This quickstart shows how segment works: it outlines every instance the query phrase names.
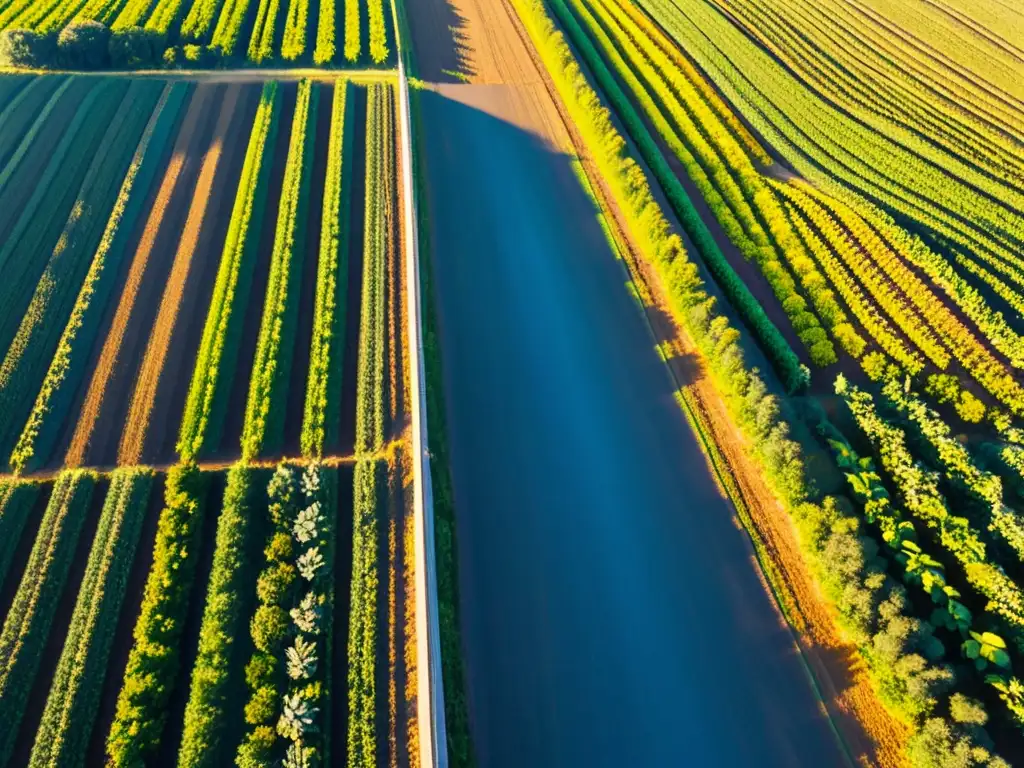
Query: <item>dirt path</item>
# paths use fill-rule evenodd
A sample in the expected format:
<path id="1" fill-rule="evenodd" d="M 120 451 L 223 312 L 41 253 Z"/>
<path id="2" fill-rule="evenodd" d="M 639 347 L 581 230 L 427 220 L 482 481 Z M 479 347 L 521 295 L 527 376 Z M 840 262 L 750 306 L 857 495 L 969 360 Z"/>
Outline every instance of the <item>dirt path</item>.
<path id="1" fill-rule="evenodd" d="M 125 360 L 150 327 L 140 321 L 139 313 L 152 315 L 161 282 L 154 274 L 164 265 L 158 257 L 170 252 L 176 240 L 171 232 L 181 231 L 172 224 L 182 216 L 183 189 L 191 189 L 209 111 L 207 106 L 215 93 L 217 86 L 198 86 L 195 91 L 179 132 L 172 155 L 143 228 L 126 281 L 92 376 L 65 458 L 66 466 L 80 466 L 105 449 L 105 445 L 92 447 L 96 434 L 106 436 L 111 422 L 118 421 L 112 411 L 118 410 L 118 403 L 107 401 L 107 394 L 121 390 L 114 387 L 115 377 L 122 377 L 127 372 Z M 119 410 L 126 408 L 127 396 L 111 399 L 125 401 Z M 121 385 L 130 385 L 133 378 L 129 376 Z"/>
<path id="2" fill-rule="evenodd" d="M 235 117 L 242 89 L 238 84 L 227 87 L 220 98 L 219 113 L 211 142 L 204 155 L 189 210 L 160 304 L 157 316 L 136 381 L 135 390 L 120 442 L 118 464 L 137 465 L 143 460 L 143 451 L 157 394 L 169 355 L 180 363 L 180 355 L 171 354 L 180 309 L 188 303 L 185 296 L 187 286 L 196 291 L 196 280 L 189 281 L 201 231 L 211 208 L 216 211 L 218 202 L 211 193 L 218 172 L 226 161 L 225 143 Z M 188 368 L 175 367 L 175 376 L 182 375 Z"/>

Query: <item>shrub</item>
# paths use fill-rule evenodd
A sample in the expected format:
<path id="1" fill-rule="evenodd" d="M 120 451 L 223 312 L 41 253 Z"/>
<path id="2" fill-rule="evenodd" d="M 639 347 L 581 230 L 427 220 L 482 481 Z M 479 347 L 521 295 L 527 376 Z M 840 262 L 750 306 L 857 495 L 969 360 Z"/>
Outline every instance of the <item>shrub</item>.
<path id="1" fill-rule="evenodd" d="M 110 47 L 111 32 L 104 24 L 89 20 L 76 20 L 64 28 L 57 37 L 58 59 L 61 66 L 69 69 L 96 70 L 108 67 L 110 62 Z"/>
<path id="2" fill-rule="evenodd" d="M 116 69 L 139 69 L 159 66 L 163 61 L 163 53 L 166 47 L 165 36 L 158 32 L 137 26 L 114 32 L 110 39 L 109 45 L 111 66 Z"/>
<path id="3" fill-rule="evenodd" d="M 285 639 L 290 621 L 287 613 L 280 607 L 276 605 L 259 605 L 252 619 L 250 629 L 254 645 L 257 649 L 266 653 L 276 653 Z"/>
<path id="4" fill-rule="evenodd" d="M 153 563 L 147 578 L 141 610 L 134 629 L 134 637 L 106 746 L 109 763 L 114 766 L 135 766 L 143 764 L 159 753 L 170 698 L 178 682 L 183 629 L 188 610 L 199 551 L 207 480 L 194 465 L 178 465 L 168 470 L 165 488 L 165 505 L 160 515 L 153 553 Z"/>
<path id="5" fill-rule="evenodd" d="M 0 66 L 23 68 L 42 68 L 53 67 L 57 62 L 57 40 L 55 35 L 39 33 L 24 29 L 8 29 L 0 32 Z"/>

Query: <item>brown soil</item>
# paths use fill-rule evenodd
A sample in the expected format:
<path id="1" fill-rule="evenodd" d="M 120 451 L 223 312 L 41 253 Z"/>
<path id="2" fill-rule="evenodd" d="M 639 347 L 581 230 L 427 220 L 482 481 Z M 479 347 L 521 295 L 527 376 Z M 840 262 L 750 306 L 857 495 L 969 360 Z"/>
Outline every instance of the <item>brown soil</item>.
<path id="1" fill-rule="evenodd" d="M 154 479 L 135 555 L 129 575 L 122 607 L 119 615 L 99 701 L 99 705 L 86 756 L 86 765 L 104 765 L 106 738 L 115 714 L 118 695 L 122 686 L 129 653 L 134 643 L 133 632 L 141 607 L 145 585 L 152 562 L 159 517 L 164 501 L 165 474 L 161 472 Z"/>
<path id="2" fill-rule="evenodd" d="M 363 264 L 365 191 L 366 181 L 365 127 L 367 99 L 366 88 L 351 89 L 347 97 L 353 100 L 350 128 L 353 134 L 346 139 L 352 142 L 350 170 L 346 169 L 342 172 L 347 176 L 350 187 L 349 231 L 346 235 L 348 239 L 348 275 L 347 280 L 345 340 L 343 356 L 341 392 L 337 451 L 348 454 L 354 452 L 359 328 L 360 324 Z M 334 446 L 327 445 L 324 449 L 331 450 Z"/>
<path id="3" fill-rule="evenodd" d="M 286 453 L 298 454 L 304 417 L 305 401 L 315 308 L 321 232 L 323 220 L 323 199 L 327 168 L 334 86 L 326 84 L 317 85 L 319 96 L 312 170 L 310 182 L 304 245 L 305 249 L 293 352 L 288 393 L 283 447 Z"/>
<path id="4" fill-rule="evenodd" d="M 162 378 L 185 378 L 181 345 L 185 336 L 176 320 L 184 309 L 186 318 L 196 314 L 195 299 L 199 287 L 193 267 L 204 225 L 209 229 L 208 213 L 218 211 L 220 200 L 212 194 L 219 170 L 231 161 L 231 153 L 226 152 L 225 141 L 239 111 L 238 106 L 242 93 L 241 85 L 227 86 L 220 100 L 220 110 L 211 142 L 205 152 L 188 213 L 171 270 L 166 283 L 156 319 L 137 378 L 133 397 L 120 442 L 118 464 L 133 465 L 141 462 L 155 403 Z M 201 268 L 217 261 L 211 257 L 198 266 L 196 271 L 210 272 Z M 170 364 L 173 377 L 163 375 L 166 364 Z M 222 193 L 226 190 L 221 183 L 216 190 Z M 161 435 L 155 435 L 157 442 L 164 442 Z"/>
<path id="5" fill-rule="evenodd" d="M 261 322 L 275 234 L 277 217 L 282 189 L 290 135 L 290 129 L 297 96 L 297 85 L 293 83 L 281 83 L 282 102 L 268 188 L 264 217 L 259 233 L 258 253 L 245 315 L 225 422 L 220 444 L 212 453 L 218 458 L 235 458 L 240 455 L 240 444 L 252 370 Z"/>
<path id="6" fill-rule="evenodd" d="M 191 381 L 191 375 L 202 337 L 220 262 L 221 253 L 230 221 L 247 145 L 245 141 L 227 141 L 224 160 L 214 180 L 210 211 L 201 229 L 189 285 L 186 289 L 184 302 L 177 321 L 178 326 L 164 368 L 170 371 L 187 371 L 189 375 L 162 376 L 156 395 L 142 458 L 145 463 L 171 463 L 175 461 L 178 432 Z M 255 85 L 242 84 L 243 92 L 228 136 L 247 136 L 253 122 L 261 88 Z"/>
<path id="7" fill-rule="evenodd" d="M 138 242 L 125 284 L 100 352 L 65 458 L 66 466 L 80 466 L 86 462 L 105 464 L 112 463 L 116 453 L 116 427 L 122 423 L 127 407 L 126 395 L 107 399 L 107 392 L 125 392 L 133 383 L 141 345 L 152 324 L 160 288 L 166 277 L 185 211 L 185 206 L 194 184 L 199 158 L 212 110 L 206 108 L 218 87 L 199 85 L 196 89 L 178 135 L 171 159 L 144 224 L 140 223 Z"/>
<path id="8" fill-rule="evenodd" d="M 105 499 L 108 481 L 102 478 L 94 487 L 79 536 L 71 566 L 55 613 L 21 722 L 10 765 L 27 765 L 36 735 L 66 638 Z"/>

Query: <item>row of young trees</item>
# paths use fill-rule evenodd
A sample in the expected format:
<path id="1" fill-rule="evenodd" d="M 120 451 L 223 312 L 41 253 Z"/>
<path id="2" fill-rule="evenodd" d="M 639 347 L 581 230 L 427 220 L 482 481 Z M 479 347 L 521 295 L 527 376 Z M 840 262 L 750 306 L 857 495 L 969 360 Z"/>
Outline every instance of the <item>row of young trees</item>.
<path id="1" fill-rule="evenodd" d="M 177 122 L 177 117 L 192 88 L 188 83 L 174 83 L 166 86 L 138 143 L 104 231 L 69 316 L 33 405 L 11 455 L 9 464 L 17 472 L 26 471 L 48 458 L 69 410 L 75 393 L 87 370 L 89 352 L 99 330 L 101 319 L 111 293 L 135 221 L 142 210 L 145 199 Z M 4 414 L 3 424 L 10 423 Z"/>
<path id="2" fill-rule="evenodd" d="M 281 195 L 262 317 L 246 407 L 242 438 L 242 458 L 249 461 L 267 450 L 273 451 L 279 444 L 283 436 L 285 408 L 271 406 L 284 400 L 288 387 L 301 282 L 302 265 L 305 255 L 305 233 L 319 91 L 310 81 L 304 80 L 299 84 Z"/>

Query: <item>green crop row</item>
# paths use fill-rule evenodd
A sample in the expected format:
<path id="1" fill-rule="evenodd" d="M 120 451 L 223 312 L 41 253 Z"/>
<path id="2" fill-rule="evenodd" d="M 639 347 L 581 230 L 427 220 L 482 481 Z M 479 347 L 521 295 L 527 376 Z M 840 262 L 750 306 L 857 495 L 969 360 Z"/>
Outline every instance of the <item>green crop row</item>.
<path id="1" fill-rule="evenodd" d="M 8 764 L 44 650 L 51 625 L 68 576 L 98 476 L 82 469 L 62 472 L 56 481 L 20 584 L 0 635 L 0 764 Z"/>
<path id="2" fill-rule="evenodd" d="M 122 107 L 114 117 L 94 156 L 70 213 L 0 366 L 0 420 L 7 425 L 23 425 L 58 342 L 109 216 L 135 147 L 163 87 L 158 83 L 140 80 L 131 84 Z M 7 453 L 16 437 L 9 428 L 0 432 L 0 452 Z M 7 334 L 0 332 L 0 345 L 7 341 Z"/>
<path id="3" fill-rule="evenodd" d="M 353 552 L 348 643 L 347 649 L 348 669 L 348 712 L 347 765 L 377 765 L 377 650 L 379 627 L 378 605 L 380 588 L 380 567 L 378 560 L 382 498 L 387 486 L 386 476 L 387 464 L 382 460 L 367 458 L 356 461 L 354 471 L 353 530 Z"/>
<path id="4" fill-rule="evenodd" d="M 368 4 L 369 38 L 369 49 L 371 59 L 378 64 L 383 64 L 387 59 L 389 54 L 385 17 L 385 0 L 367 0 Z"/>
<path id="5" fill-rule="evenodd" d="M 181 33 L 182 39 L 197 43 L 205 42 L 224 4 L 224 0 L 194 0 L 181 26 Z"/>
<path id="6" fill-rule="evenodd" d="M 220 49 L 224 56 L 233 56 L 239 41 L 243 24 L 246 18 L 251 0 L 224 0 L 224 4 L 221 10 L 211 41 L 212 46 Z"/>
<path id="7" fill-rule="evenodd" d="M 329 700 L 326 694 L 332 641 L 333 598 L 334 526 L 336 498 L 335 475 L 326 473 L 318 464 L 308 465 L 297 480 L 295 469 L 280 463 L 267 488 L 270 531 L 264 552 L 265 564 L 256 582 L 258 604 L 249 626 L 254 649 L 245 673 L 251 695 L 245 709 L 245 720 L 251 727 L 234 760 L 240 768 L 255 768 L 272 764 L 299 765 L 329 764 L 330 730 L 327 717 Z"/>
<path id="8" fill-rule="evenodd" d="M 278 128 L 280 109 L 280 92 L 276 83 L 268 82 L 264 86 L 248 145 L 211 301 L 185 407 L 177 449 L 183 461 L 194 460 L 205 448 L 219 444 L 227 400 L 237 357 L 239 338 L 248 301 L 258 243 L 258 227 L 264 215 L 273 151 Z"/>
<path id="9" fill-rule="evenodd" d="M 273 49 L 277 19 L 281 0 L 260 0 L 256 19 L 248 47 L 248 59 L 256 63 L 260 63 L 273 55 Z"/>
<path id="10" fill-rule="evenodd" d="M 145 24 L 145 29 L 165 36 L 178 19 L 184 0 L 158 0 Z"/>
<path id="11" fill-rule="evenodd" d="M 336 54 L 336 0 L 320 0 L 316 44 L 313 54 L 314 65 L 322 66 L 333 62 Z"/>
<path id="12" fill-rule="evenodd" d="M 350 62 L 355 62 L 360 58 L 361 48 L 360 0 L 343 0 L 345 5 L 344 54 L 345 59 Z"/>
<path id="13" fill-rule="evenodd" d="M 836 362 L 835 348 L 825 335 L 818 317 L 810 310 L 790 271 L 794 261 L 812 267 L 803 252 L 802 243 L 795 237 L 777 201 L 740 144 L 725 125 L 721 124 L 695 87 L 681 77 L 663 49 L 649 35 L 655 33 L 640 26 L 643 17 L 629 5 L 621 7 L 612 0 L 570 0 L 575 13 L 607 61 L 634 96 L 638 104 L 680 162 L 728 236 L 748 260 L 753 260 L 759 267 L 816 365 L 823 366 Z M 820 302 L 840 323 L 846 320 L 830 292 L 818 291 Z"/>
<path id="14" fill-rule="evenodd" d="M 357 454 L 373 453 L 380 450 L 384 441 L 384 357 L 386 326 L 387 243 L 392 234 L 387 229 L 387 202 L 390 198 L 388 188 L 396 185 L 393 152 L 393 91 L 389 85 L 375 84 L 368 88 L 366 127 L 366 184 L 365 188 L 363 276 L 358 358 L 355 450 Z"/>
<path id="15" fill-rule="evenodd" d="M 285 409 L 282 404 L 286 396 L 294 344 L 294 333 L 301 280 L 307 207 L 319 90 L 308 81 L 303 81 L 299 86 L 280 201 L 268 282 L 256 352 L 253 365 L 242 437 L 242 457 L 248 461 L 276 447 L 281 440 Z"/>
<path id="16" fill-rule="evenodd" d="M 230 723 L 236 719 L 229 704 L 241 685 L 241 654 L 244 648 L 238 640 L 245 631 L 245 618 L 249 615 L 252 598 L 252 540 L 258 506 L 256 496 L 262 472 L 239 463 L 228 471 L 222 510 L 218 522 L 213 561 L 200 631 L 198 652 L 191 674 L 191 686 L 184 717 L 183 735 L 178 755 L 178 767 L 228 765 L 233 745 L 225 741 Z"/>
<path id="17" fill-rule="evenodd" d="M 165 148 L 170 140 L 182 103 L 192 87 L 186 83 L 175 83 L 166 87 L 139 142 L 86 277 L 26 423 L 10 458 L 10 465 L 17 472 L 24 471 L 48 456 L 58 435 L 79 383 L 86 372 L 89 350 L 94 340 L 135 220 L 142 209 L 148 189 L 160 164 Z"/>
<path id="18" fill-rule="evenodd" d="M 0 192 L 4 191 L 12 177 L 60 100 L 76 80 L 72 77 L 63 80 L 58 88 L 52 93 L 35 120 L 24 134 L 0 171 Z M 3 220 L 6 220 L 6 213 Z"/>
<path id="19" fill-rule="evenodd" d="M 0 480 L 0 588 L 2 588 L 20 541 L 21 534 L 37 499 L 41 486 L 36 482 L 18 479 Z"/>
<path id="20" fill-rule="evenodd" d="M 292 62 L 305 52 L 309 7 L 309 0 L 290 0 L 289 6 L 286 18 L 283 38 L 281 48 L 281 57 Z"/>
<path id="21" fill-rule="evenodd" d="M 20 88 L 5 105 L 0 115 L 0 124 L 4 125 L 4 131 L 0 132 L 0 169 L 5 168 L 8 160 L 22 142 L 25 135 L 38 120 L 39 111 L 46 108 L 48 103 L 56 103 L 53 99 L 54 92 L 59 88 L 64 89 L 68 87 L 70 79 L 57 77 L 49 78 L 32 77 L 29 83 Z"/>
<path id="22" fill-rule="evenodd" d="M 0 270 L 5 275 L 0 287 L 0 349 L 6 349 L 12 339 L 45 265 L 43 254 L 49 254 L 48 245 L 56 242 L 105 132 L 109 124 L 114 123 L 119 127 L 122 119 L 117 117 L 117 108 L 125 94 L 126 84 L 115 86 L 104 81 L 91 90 L 82 102 L 60 141 L 50 155 L 50 160 L 0 250 Z"/>
<path id="23" fill-rule="evenodd" d="M 106 741 L 107 763 L 113 766 L 139 766 L 160 754 L 162 736 L 168 713 L 168 706 L 180 676 L 180 659 L 183 634 L 202 540 L 201 536 L 207 490 L 206 479 L 194 465 L 182 464 L 171 468 L 166 475 L 165 502 L 159 518 L 152 565 L 147 578 L 140 613 L 135 625 L 132 645 L 116 706 L 115 715 Z"/>
<path id="24" fill-rule="evenodd" d="M 1024 240 L 1024 198 L 1018 189 L 996 181 L 963 160 L 938 148 L 921 136 L 906 130 L 892 136 L 848 115 L 816 93 L 703 0 L 642 0 L 641 4 L 694 59 L 744 115 L 803 175 L 814 182 L 832 175 L 845 186 L 925 226 L 954 245 L 978 253 L 979 257 L 1020 263 L 1015 244 Z"/>
<path id="25" fill-rule="evenodd" d="M 585 32 L 576 21 L 563 0 L 553 0 L 552 7 L 607 98 L 635 144 L 640 154 L 658 181 L 682 225 L 693 241 L 714 278 L 760 344 L 788 390 L 795 391 L 805 386 L 809 379 L 808 373 L 777 328 L 766 315 L 761 305 L 727 261 L 637 112 Z"/>
<path id="26" fill-rule="evenodd" d="M 347 82 L 338 82 L 335 86 L 323 204 L 320 245 L 311 347 L 303 423 L 300 443 L 302 454 L 308 457 L 321 457 L 326 441 L 331 442 L 338 420 L 345 334 L 348 263 L 349 196 L 351 187 L 346 178 L 350 168 L 350 149 L 353 143 L 345 130 L 350 113 Z"/>
<path id="27" fill-rule="evenodd" d="M 128 0 L 117 16 L 111 26 L 112 31 L 117 32 L 122 32 L 130 28 L 142 26 L 155 0 Z"/>
<path id="28" fill-rule="evenodd" d="M 978 593 L 989 600 L 988 608 L 1003 619 L 1010 637 L 1018 649 L 1024 652 L 1024 593 L 987 554 L 982 537 L 966 518 L 951 513 L 938 487 L 938 476 L 924 469 L 914 458 L 907 446 L 904 431 L 889 423 L 879 415 L 871 395 L 847 383 L 842 376 L 836 381 L 836 393 L 843 397 L 861 430 L 869 440 L 883 467 L 894 480 L 908 511 L 934 531 L 941 544 L 964 568 L 967 580 Z"/>
<path id="29" fill-rule="evenodd" d="M 151 469 L 121 468 L 113 472 L 68 631 L 31 752 L 30 768 L 83 765 L 97 713 L 118 619 L 146 512 L 154 475 Z"/>

